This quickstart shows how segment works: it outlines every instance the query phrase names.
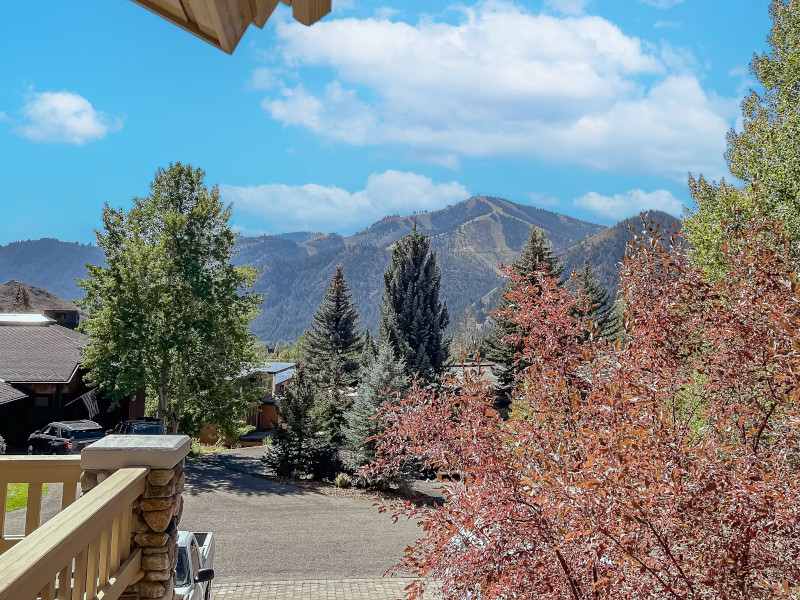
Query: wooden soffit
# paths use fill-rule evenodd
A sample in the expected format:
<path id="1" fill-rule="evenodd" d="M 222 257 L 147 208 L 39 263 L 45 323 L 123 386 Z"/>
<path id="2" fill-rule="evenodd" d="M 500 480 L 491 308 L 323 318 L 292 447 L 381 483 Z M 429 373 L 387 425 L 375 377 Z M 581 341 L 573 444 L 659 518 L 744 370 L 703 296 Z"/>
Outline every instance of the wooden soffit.
<path id="1" fill-rule="evenodd" d="M 250 24 L 262 28 L 280 2 L 292 8 L 294 18 L 305 25 L 310 26 L 329 13 L 331 9 L 332 0 L 132 0 L 138 4 L 231 55 Z"/>

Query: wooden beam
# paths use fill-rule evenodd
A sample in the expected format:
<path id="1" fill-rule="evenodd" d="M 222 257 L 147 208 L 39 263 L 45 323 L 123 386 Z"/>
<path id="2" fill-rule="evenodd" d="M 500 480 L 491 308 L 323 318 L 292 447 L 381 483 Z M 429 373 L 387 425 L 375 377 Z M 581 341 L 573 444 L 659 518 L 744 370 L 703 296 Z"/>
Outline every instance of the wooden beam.
<path id="1" fill-rule="evenodd" d="M 278 4 L 280 0 L 250 0 L 251 10 L 253 17 L 253 24 L 262 29 Z"/>
<path id="2" fill-rule="evenodd" d="M 219 45 L 221 49 L 231 55 L 252 20 L 249 0 L 205 0 L 219 40 Z"/>
<path id="3" fill-rule="evenodd" d="M 331 12 L 332 6 L 331 0 L 292 0 L 293 15 L 296 20 L 305 25 L 309 26 L 315 23 Z"/>
<path id="4" fill-rule="evenodd" d="M 202 30 L 199 26 L 185 21 L 174 18 L 161 8 L 159 4 L 150 0 L 134 0 L 136 3 L 150 11 L 176 25 L 206 42 L 220 49 L 222 49 L 219 39 Z"/>

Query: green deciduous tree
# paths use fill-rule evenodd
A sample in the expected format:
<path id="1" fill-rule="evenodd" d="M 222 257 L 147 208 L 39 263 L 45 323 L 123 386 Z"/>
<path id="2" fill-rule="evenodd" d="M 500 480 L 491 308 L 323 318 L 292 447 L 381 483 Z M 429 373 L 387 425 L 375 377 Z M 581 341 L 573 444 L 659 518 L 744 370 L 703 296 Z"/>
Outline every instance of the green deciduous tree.
<path id="1" fill-rule="evenodd" d="M 485 341 L 486 354 L 488 359 L 497 365 L 496 373 L 502 392 L 507 393 L 512 389 L 517 375 L 523 366 L 518 361 L 522 348 L 520 344 L 512 342 L 507 338 L 516 331 L 516 323 L 499 315 L 511 308 L 509 294 L 517 289 L 519 283 L 512 278 L 506 285 L 503 294 L 494 311 L 495 327 Z M 528 241 L 523 248 L 519 258 L 512 265 L 510 269 L 512 273 L 518 275 L 525 284 L 537 285 L 535 273 L 545 265 L 549 276 L 557 280 L 561 277 L 563 267 L 554 252 L 542 229 L 532 227 Z"/>
<path id="2" fill-rule="evenodd" d="M 359 357 L 362 349 L 362 338 L 357 329 L 358 315 L 353 297 L 349 292 L 349 286 L 342 272 L 342 267 L 338 266 L 322 302 L 314 315 L 312 327 L 303 345 L 302 363 L 311 379 L 321 387 L 333 386 L 334 379 L 338 377 L 343 387 L 355 383 Z"/>
<path id="3" fill-rule="evenodd" d="M 106 265 L 88 265 L 88 277 L 78 282 L 87 294 L 81 305 L 89 312 L 86 327 L 91 340 L 85 350 L 83 362 L 89 382 L 116 401 L 141 388 L 157 398 L 158 414 L 170 431 L 177 431 L 178 422 L 200 424 L 207 420 L 227 432 L 235 431 L 252 398 L 261 395 L 261 390 L 240 387 L 236 378 L 258 360 L 260 350 L 248 324 L 257 314 L 262 297 L 246 290 L 256 282 L 257 270 L 248 266 L 236 267 L 230 263 L 237 235 L 229 228 L 230 207 L 223 207 L 216 187 L 209 190 L 204 184 L 204 171 L 178 163 L 157 172 L 148 197 L 134 199 L 131 211 L 115 210 L 106 205 L 102 215 L 104 230 L 96 232 L 98 244 L 104 251 Z"/>
<path id="4" fill-rule="evenodd" d="M 441 274 L 436 262 L 436 253 L 430 251 L 430 237 L 419 231 L 415 220 L 411 233 L 397 242 L 393 249 L 391 262 L 384 275 L 385 293 L 381 310 L 380 337 L 387 340 L 394 350 L 396 358 L 402 359 L 412 374 L 418 374 L 427 381 L 432 381 L 441 373 L 447 357 L 446 345 L 443 340 L 444 332 L 449 323 L 449 317 L 446 305 L 440 300 Z"/>
<path id="5" fill-rule="evenodd" d="M 753 56 L 751 72 L 763 87 L 763 92 L 751 91 L 742 103 L 743 121 L 742 131 L 731 130 L 728 135 L 728 149 L 725 156 L 731 173 L 746 184 L 740 189 L 725 182 L 710 183 L 701 176 L 697 179 L 690 177 L 689 185 L 697 207 L 684 222 L 685 232 L 692 245 L 692 253 L 694 261 L 713 277 L 719 276 L 724 266 L 721 261 L 722 247 L 737 238 L 737 234 L 756 213 L 755 205 L 760 204 L 758 211 L 784 223 L 788 235 L 794 246 L 795 260 L 800 254 L 800 0 L 773 0 L 770 9 L 774 24 L 769 38 L 770 52 Z"/>
<path id="6" fill-rule="evenodd" d="M 379 340 L 377 354 L 372 364 L 365 369 L 362 381 L 358 388 L 357 395 L 352 407 L 345 415 L 346 422 L 345 433 L 348 447 L 356 453 L 356 466 L 361 466 L 374 459 L 374 443 L 366 441 L 378 432 L 379 422 L 373 418 L 388 395 L 406 392 L 410 384 L 410 379 L 406 373 L 405 366 L 402 361 L 397 359 L 391 346 L 386 340 Z"/>

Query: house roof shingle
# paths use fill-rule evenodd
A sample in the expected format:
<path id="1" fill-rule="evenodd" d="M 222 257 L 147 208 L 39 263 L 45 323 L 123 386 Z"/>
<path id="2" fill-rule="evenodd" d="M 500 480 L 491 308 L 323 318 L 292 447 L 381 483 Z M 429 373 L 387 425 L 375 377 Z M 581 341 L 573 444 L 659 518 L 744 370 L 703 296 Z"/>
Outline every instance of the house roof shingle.
<path id="1" fill-rule="evenodd" d="M 80 363 L 81 349 L 88 340 L 87 336 L 54 324 L 46 326 L 16 325 L 0 325 L 0 379 L 13 383 L 17 382 L 66 383 L 70 381 Z"/>
<path id="2" fill-rule="evenodd" d="M 19 390 L 8 384 L 0 381 L 0 405 L 16 401 L 25 398 L 27 395 Z"/>

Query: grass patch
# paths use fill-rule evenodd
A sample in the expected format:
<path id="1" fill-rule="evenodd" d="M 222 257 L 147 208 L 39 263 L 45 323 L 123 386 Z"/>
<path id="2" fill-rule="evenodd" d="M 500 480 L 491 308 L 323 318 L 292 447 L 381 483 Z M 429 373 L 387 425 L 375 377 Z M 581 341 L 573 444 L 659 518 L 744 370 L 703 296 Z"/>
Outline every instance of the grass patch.
<path id="1" fill-rule="evenodd" d="M 28 492 L 28 483 L 10 483 L 8 486 L 6 504 L 6 512 L 10 512 L 27 506 Z M 48 488 L 48 484 L 44 484 L 42 493 L 46 495 Z"/>
<path id="2" fill-rule="evenodd" d="M 226 450 L 225 446 L 219 442 L 213 445 L 201 444 L 198 439 L 194 438 L 191 440 L 190 451 L 187 458 L 193 459 L 197 459 L 206 455 L 220 453 Z"/>

